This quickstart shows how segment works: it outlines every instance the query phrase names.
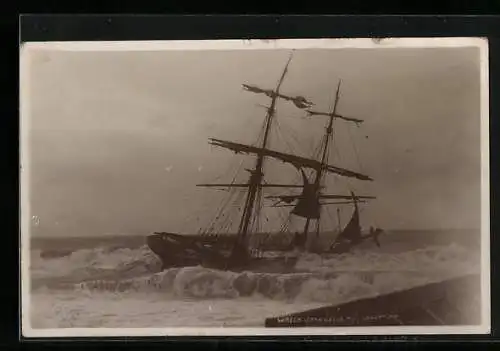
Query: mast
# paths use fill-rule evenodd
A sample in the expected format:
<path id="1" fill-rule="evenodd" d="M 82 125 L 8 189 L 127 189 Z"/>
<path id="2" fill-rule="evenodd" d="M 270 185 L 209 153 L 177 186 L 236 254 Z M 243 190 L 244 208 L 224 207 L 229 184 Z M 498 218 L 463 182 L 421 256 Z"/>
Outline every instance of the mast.
<path id="1" fill-rule="evenodd" d="M 341 80 L 339 80 L 336 93 L 334 105 L 332 111 L 328 114 L 329 120 L 328 125 L 326 128 L 325 141 L 323 147 L 321 161 L 321 165 L 316 172 L 316 176 L 314 184 L 314 192 L 319 195 L 320 187 L 320 183 L 323 175 L 323 171 L 328 152 L 329 144 L 332 138 L 333 130 L 333 122 L 336 115 L 337 107 L 339 99 Z M 307 237 L 311 219 L 308 217 L 305 224 L 303 233 L 304 239 L 304 244 L 307 239 Z M 316 236 L 319 236 L 320 226 L 320 212 L 317 221 L 317 229 Z"/>
<path id="2" fill-rule="evenodd" d="M 337 109 L 340 96 L 340 92 L 341 80 L 339 80 L 336 93 L 334 105 L 331 112 L 322 112 L 307 110 L 309 116 L 327 116 L 329 119 L 325 134 L 321 160 L 316 167 L 312 167 L 316 172 L 315 180 L 309 193 L 303 192 L 301 196 L 293 196 L 288 195 L 282 196 L 277 196 L 281 201 L 290 202 L 297 198 L 299 201 L 292 212 L 306 219 L 302 236 L 301 245 L 305 247 L 311 219 L 316 219 L 316 236 L 319 237 L 321 210 L 321 205 L 334 204 L 339 203 L 332 203 L 318 202 L 322 198 L 335 198 L 333 199 L 350 198 L 356 204 L 359 199 L 364 198 L 375 198 L 370 196 L 356 196 L 352 193 L 350 197 L 343 195 L 328 195 L 320 193 L 321 183 L 322 178 L 325 172 L 331 171 L 331 166 L 328 165 L 327 161 L 329 144 L 333 136 L 333 122 L 335 118 L 354 123 L 358 125 L 364 121 L 359 119 L 344 116 L 337 113 Z M 335 173 L 363 180 L 373 180 L 369 177 L 349 171 L 349 174 L 336 172 Z M 304 203 L 308 203 L 308 206 L 312 206 L 314 210 L 307 210 Z M 307 182 L 306 178 L 304 181 Z"/>
<path id="3" fill-rule="evenodd" d="M 245 240 L 248 232 L 248 228 L 251 218 L 253 212 L 256 195 L 260 184 L 261 184 L 263 176 L 262 168 L 265 155 L 262 153 L 258 153 L 255 168 L 249 171 L 251 175 L 248 182 L 248 193 L 238 231 L 238 237 L 236 243 L 239 247 Z M 273 92 L 265 121 L 265 130 L 261 148 L 264 149 L 267 147 L 270 128 L 275 114 L 276 101 L 279 96 L 281 87 L 288 69 L 289 64 L 292 58 L 292 55 L 290 55 L 276 88 Z M 238 254 L 238 250 L 234 250 L 232 254 Z"/>
<path id="4" fill-rule="evenodd" d="M 200 186 L 218 186 L 241 187 L 248 187 L 247 195 L 240 222 L 238 229 L 236 241 L 231 254 L 232 258 L 245 258 L 248 254 L 248 250 L 244 244 L 249 230 L 249 226 L 254 212 L 255 203 L 258 191 L 264 186 L 271 187 L 296 187 L 296 185 L 276 184 L 262 184 L 263 176 L 263 166 L 265 157 L 274 157 L 289 162 L 288 158 L 294 155 L 289 155 L 269 150 L 268 147 L 269 134 L 276 110 L 276 105 L 278 98 L 290 101 L 298 108 L 303 109 L 310 107 L 314 104 L 302 96 L 289 96 L 281 93 L 280 89 L 286 75 L 294 51 L 292 51 L 275 89 L 264 89 L 246 84 L 243 84 L 244 89 L 251 92 L 265 95 L 271 99 L 270 106 L 266 108 L 267 112 L 264 124 L 264 134 L 261 146 L 257 147 L 211 138 L 210 142 L 211 144 L 231 149 L 237 153 L 242 152 L 252 153 L 256 155 L 256 161 L 254 169 L 247 170 L 250 174 L 249 181 L 245 184 L 203 184 Z M 341 170 L 331 169 L 334 171 L 343 171 Z"/>

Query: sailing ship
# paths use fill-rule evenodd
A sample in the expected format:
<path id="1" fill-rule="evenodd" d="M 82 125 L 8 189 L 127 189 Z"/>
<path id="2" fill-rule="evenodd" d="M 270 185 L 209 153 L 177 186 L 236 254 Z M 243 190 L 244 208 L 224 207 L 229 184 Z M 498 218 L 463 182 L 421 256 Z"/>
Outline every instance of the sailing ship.
<path id="1" fill-rule="evenodd" d="M 358 204 L 376 197 L 355 195 L 353 191 L 348 194 L 333 194 L 323 193 L 323 181 L 328 173 L 364 181 L 373 181 L 370 176 L 328 164 L 328 151 L 333 138 L 333 124 L 336 119 L 359 125 L 362 120 L 341 115 L 337 111 L 340 94 L 340 80 L 337 89 L 333 109 L 329 112 L 316 111 L 311 109 L 314 104 L 303 96 L 291 96 L 281 92 L 281 87 L 287 74 L 292 55 L 290 55 L 275 89 L 266 89 L 246 84 L 242 85 L 246 91 L 267 96 L 271 100 L 269 106 L 265 106 L 267 112 L 263 125 L 263 135 L 260 145 L 255 146 L 214 138 L 209 139 L 210 144 L 232 151 L 237 154 L 245 154 L 255 157 L 255 166 L 251 169 L 246 169 L 250 174 L 247 183 L 234 182 L 222 184 L 198 184 L 198 186 L 243 190 L 246 195 L 236 235 L 224 235 L 211 231 L 195 235 L 164 232 L 157 232 L 147 236 L 147 243 L 151 250 L 162 260 L 163 268 L 201 265 L 208 268 L 239 271 L 246 270 L 285 272 L 293 270 L 300 253 L 306 251 L 318 253 L 344 253 L 368 238 L 373 238 L 378 246 L 378 237 L 382 231 L 371 229 L 367 235 L 362 235 Z M 317 159 L 279 151 L 269 147 L 270 132 L 276 116 L 277 103 L 280 99 L 290 102 L 298 109 L 305 110 L 310 117 L 329 117 L 320 149 L 321 157 Z M 304 227 L 286 240 L 284 234 L 277 243 L 270 239 L 270 234 L 258 236 L 258 229 L 251 225 L 259 222 L 263 189 L 302 188 L 301 194 L 285 194 L 264 196 L 274 202 L 270 207 L 292 207 L 289 215 L 305 219 Z M 354 211 L 349 222 L 337 236 L 335 241 L 326 247 L 318 241 L 322 207 L 330 205 L 344 205 L 353 204 Z M 301 177 L 302 184 L 278 184 L 265 182 L 264 161 L 268 159 L 291 165 Z M 276 255 L 272 257 L 265 257 L 268 250 L 299 253 L 295 255 Z M 316 222 L 316 235 L 311 237 L 312 221 Z M 251 245 L 252 237 L 259 237 L 256 247 Z M 306 171 L 313 173 L 314 178 L 311 182 Z M 287 231 L 282 227 L 281 235 Z M 224 217 L 224 212 L 216 217 Z"/>

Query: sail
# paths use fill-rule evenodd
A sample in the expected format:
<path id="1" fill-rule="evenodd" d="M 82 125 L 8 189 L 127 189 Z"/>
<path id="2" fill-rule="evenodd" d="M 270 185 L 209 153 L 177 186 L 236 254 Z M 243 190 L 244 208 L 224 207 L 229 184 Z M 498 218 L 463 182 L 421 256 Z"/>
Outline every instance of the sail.
<path id="1" fill-rule="evenodd" d="M 359 211 L 355 197 L 352 192 L 352 196 L 354 201 L 354 211 L 352 216 L 350 220 L 341 233 L 337 237 L 336 242 L 344 240 L 349 240 L 347 241 L 355 242 L 361 239 L 361 229 L 359 215 Z"/>
<path id="2" fill-rule="evenodd" d="M 304 184 L 302 193 L 299 198 L 299 200 L 294 208 L 291 212 L 293 214 L 304 218 L 317 219 L 320 217 L 320 205 L 316 190 L 315 184 L 310 184 L 304 171 L 300 169 L 303 179 Z"/>

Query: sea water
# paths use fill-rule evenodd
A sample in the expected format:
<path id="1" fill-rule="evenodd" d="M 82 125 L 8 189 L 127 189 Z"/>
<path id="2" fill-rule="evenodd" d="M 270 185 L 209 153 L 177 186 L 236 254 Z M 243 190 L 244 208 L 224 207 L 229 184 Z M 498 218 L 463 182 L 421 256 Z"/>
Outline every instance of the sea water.
<path id="1" fill-rule="evenodd" d="M 380 237 L 383 247 L 379 248 L 369 241 L 348 254 L 324 256 L 304 254 L 297 264 L 297 273 L 284 274 L 242 273 L 225 272 L 197 267 L 175 268 L 160 272 L 160 262 L 144 243 L 144 237 L 84 238 L 32 240 L 30 261 L 31 287 L 30 319 L 32 328 L 115 327 L 213 327 L 236 326 L 263 327 L 265 318 L 374 296 L 480 271 L 479 232 L 394 232 Z"/>

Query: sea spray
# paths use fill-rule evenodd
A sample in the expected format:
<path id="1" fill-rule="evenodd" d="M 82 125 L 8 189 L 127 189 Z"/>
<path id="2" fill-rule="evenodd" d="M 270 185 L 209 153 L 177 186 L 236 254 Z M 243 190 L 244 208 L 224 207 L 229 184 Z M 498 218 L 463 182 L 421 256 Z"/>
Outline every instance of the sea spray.
<path id="1" fill-rule="evenodd" d="M 144 246 L 136 249 L 122 248 L 110 252 L 102 248 L 91 250 L 79 250 L 66 257 L 47 259 L 40 258 L 34 262 L 37 274 L 33 274 L 33 288 L 38 289 L 44 286 L 53 289 L 69 290 L 73 289 L 128 294 L 136 292 L 153 293 L 161 292 L 172 298 L 213 299 L 233 299 L 249 297 L 285 301 L 339 302 L 349 299 L 376 295 L 448 278 L 457 274 L 478 271 L 478 261 L 468 254 L 467 249 L 457 244 L 446 246 L 434 246 L 393 254 L 369 251 L 357 251 L 350 254 L 320 256 L 315 254 L 306 254 L 298 261 L 296 273 L 282 274 L 269 274 L 250 272 L 229 272 L 197 267 L 172 268 L 164 271 L 159 271 L 157 258 Z M 65 266 L 56 271 L 52 268 L 57 265 Z"/>

